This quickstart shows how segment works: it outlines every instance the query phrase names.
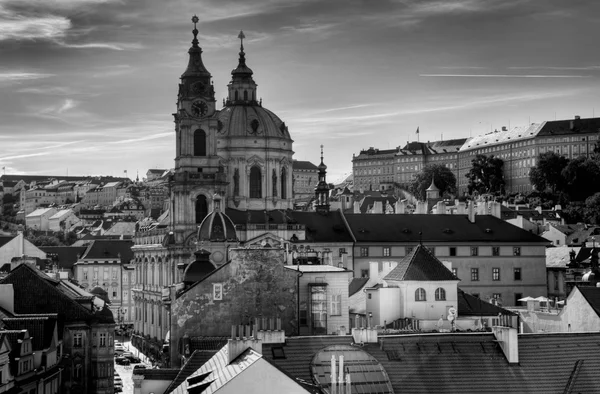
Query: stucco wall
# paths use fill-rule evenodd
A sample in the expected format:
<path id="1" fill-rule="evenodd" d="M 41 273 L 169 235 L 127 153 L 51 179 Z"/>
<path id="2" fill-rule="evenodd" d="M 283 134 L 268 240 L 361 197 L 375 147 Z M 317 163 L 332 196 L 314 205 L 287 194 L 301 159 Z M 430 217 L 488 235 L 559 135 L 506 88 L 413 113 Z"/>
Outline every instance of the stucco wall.
<path id="1" fill-rule="evenodd" d="M 297 383 L 281 372 L 263 359 L 258 360 L 228 383 L 219 389 L 219 393 L 228 394 L 237 394 L 241 393 L 248 394 L 281 393 L 307 393 L 308 391 L 303 388 Z"/>
<path id="2" fill-rule="evenodd" d="M 296 273 L 283 267 L 284 251 L 280 249 L 230 249 L 231 261 L 179 296 L 172 304 L 171 331 L 171 344 L 172 360 L 177 360 L 179 340 L 183 335 L 194 336 L 230 336 L 232 325 L 247 324 L 256 317 L 281 317 L 282 327 L 288 335 L 296 332 L 295 310 L 296 306 Z M 214 285 L 222 285 L 222 300 L 214 300 Z"/>
<path id="3" fill-rule="evenodd" d="M 571 331 L 600 331 L 600 318 L 580 292 L 578 288 L 575 287 L 567 299 L 566 305 L 561 315 L 562 319 L 562 331 L 566 332 Z"/>

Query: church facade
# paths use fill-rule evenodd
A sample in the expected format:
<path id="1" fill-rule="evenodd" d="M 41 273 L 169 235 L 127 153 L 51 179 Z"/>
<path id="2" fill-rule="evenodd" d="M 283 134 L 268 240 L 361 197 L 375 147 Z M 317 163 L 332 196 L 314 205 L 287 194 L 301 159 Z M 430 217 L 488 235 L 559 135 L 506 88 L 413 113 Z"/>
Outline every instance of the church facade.
<path id="1" fill-rule="evenodd" d="M 159 222 L 148 228 L 141 228 L 134 237 L 133 252 L 137 287 L 132 291 L 135 305 L 134 341 L 142 351 L 160 361 L 163 353 L 162 347 L 169 330 L 170 314 L 170 288 L 183 279 L 184 269 L 194 258 L 194 253 L 205 240 L 198 240 L 198 227 L 206 216 L 216 208 L 215 204 L 223 204 L 222 210 L 265 212 L 293 209 L 292 174 L 293 141 L 285 123 L 275 114 L 262 106 L 262 100 L 257 100 L 257 85 L 253 78 L 253 72 L 246 64 L 242 31 L 239 36 L 241 43 L 237 67 L 231 73 L 227 98 L 223 100 L 223 107 L 218 109 L 211 75 L 204 64 L 196 26 L 198 19 L 194 17 L 193 41 L 189 51 L 189 62 L 180 79 L 176 110 L 174 114 L 176 155 L 174 171 L 169 181 L 170 197 L 168 214 Z M 227 261 L 227 247 L 222 251 L 211 253 L 210 261 L 218 267 Z M 283 224 L 272 238 L 288 238 L 289 226 Z"/>

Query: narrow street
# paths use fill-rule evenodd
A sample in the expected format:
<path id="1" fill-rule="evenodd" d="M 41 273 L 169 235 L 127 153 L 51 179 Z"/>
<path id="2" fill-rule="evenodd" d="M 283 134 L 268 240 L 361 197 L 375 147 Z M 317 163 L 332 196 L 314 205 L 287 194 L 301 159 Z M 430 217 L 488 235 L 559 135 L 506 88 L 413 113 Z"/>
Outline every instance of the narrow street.
<path id="1" fill-rule="evenodd" d="M 148 368 L 151 365 L 148 359 L 133 346 L 129 340 L 122 342 L 126 350 L 130 352 L 134 355 L 142 360 L 142 364 L 131 364 L 127 366 L 119 365 L 115 363 L 115 380 L 117 376 L 120 376 L 123 383 L 123 394 L 133 394 L 134 390 L 132 377 L 133 373 L 133 369 L 135 365 L 146 365 Z"/>

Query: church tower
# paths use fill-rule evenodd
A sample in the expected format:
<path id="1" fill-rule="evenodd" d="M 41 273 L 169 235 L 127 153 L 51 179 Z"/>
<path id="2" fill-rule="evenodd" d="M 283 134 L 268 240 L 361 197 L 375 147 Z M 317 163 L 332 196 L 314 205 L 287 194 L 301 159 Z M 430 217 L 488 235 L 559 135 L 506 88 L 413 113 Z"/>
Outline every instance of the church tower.
<path id="1" fill-rule="evenodd" d="M 323 161 L 323 145 L 321 145 L 321 161 L 318 167 L 318 183 L 315 189 L 315 200 L 316 198 L 315 207 L 317 212 L 324 214 L 328 212 L 330 207 L 329 200 L 329 186 L 326 181 L 326 171 L 327 167 Z"/>
<path id="2" fill-rule="evenodd" d="M 191 19 L 194 24 L 192 45 L 188 52 L 189 56 L 188 66 L 182 75 L 177 100 L 177 111 L 174 115 L 176 138 L 176 152 L 174 173 L 170 181 L 171 193 L 171 221 L 176 243 L 190 243 L 195 236 L 197 227 L 212 209 L 212 197 L 216 194 L 224 194 L 227 183 L 223 169 L 219 164 L 217 153 L 217 133 L 218 121 L 215 109 L 215 95 L 211 75 L 203 64 L 196 25 L 199 19 L 195 16 Z"/>

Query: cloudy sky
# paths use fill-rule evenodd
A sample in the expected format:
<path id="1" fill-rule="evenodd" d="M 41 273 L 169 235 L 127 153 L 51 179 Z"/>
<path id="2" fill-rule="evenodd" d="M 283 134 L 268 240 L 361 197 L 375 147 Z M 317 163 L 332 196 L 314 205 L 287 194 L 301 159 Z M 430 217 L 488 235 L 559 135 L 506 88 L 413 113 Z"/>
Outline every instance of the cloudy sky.
<path id="1" fill-rule="evenodd" d="M 247 62 L 252 69 L 264 105 L 285 120 L 294 140 L 295 159 L 319 162 L 319 145 L 323 143 L 331 182 L 351 170 L 352 154 L 369 147 L 392 148 L 416 139 L 415 130 L 419 127 L 421 141 L 474 136 L 500 127 L 600 113 L 600 54 L 597 37 L 600 33 L 600 2 L 579 0 L 145 0 L 0 0 L 0 165 L 6 173 L 91 175 L 144 175 L 148 168 L 172 168 L 175 144 L 173 123 L 178 79 L 186 67 L 194 13 L 200 18 L 199 38 L 205 64 L 212 74 L 219 104 L 225 96 L 231 70 L 237 65 L 238 31 L 245 30 Z"/>

